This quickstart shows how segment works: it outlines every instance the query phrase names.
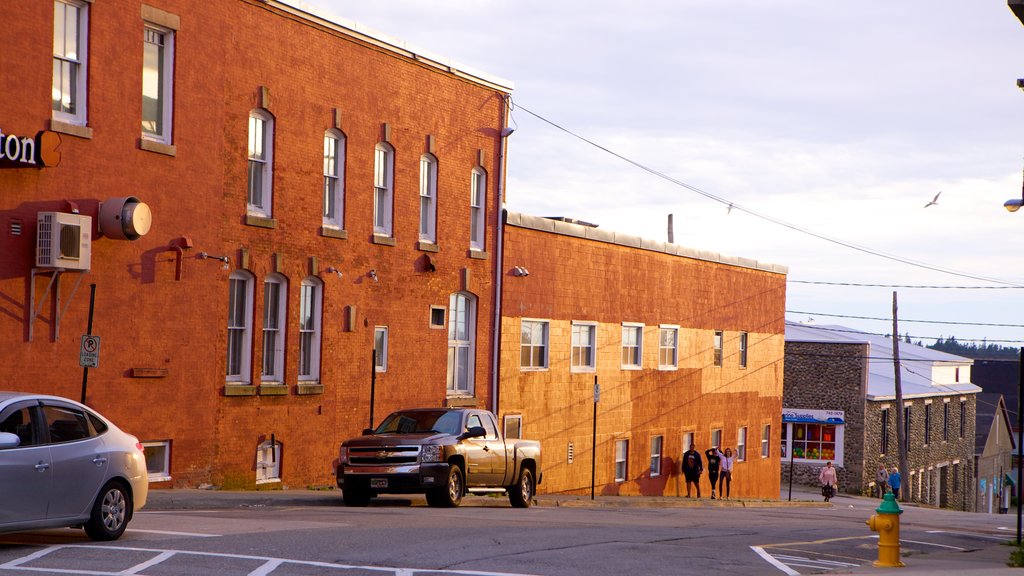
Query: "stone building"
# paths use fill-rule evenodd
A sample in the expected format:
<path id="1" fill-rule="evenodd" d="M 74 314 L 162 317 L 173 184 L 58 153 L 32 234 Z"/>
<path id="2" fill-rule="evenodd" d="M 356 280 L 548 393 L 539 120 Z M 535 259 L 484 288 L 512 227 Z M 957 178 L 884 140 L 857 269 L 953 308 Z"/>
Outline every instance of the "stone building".
<path id="1" fill-rule="evenodd" d="M 871 494 L 879 464 L 891 469 L 898 465 L 893 348 L 890 338 L 836 326 L 816 326 L 786 323 L 785 382 L 782 439 L 782 480 L 817 486 L 817 472 L 829 459 L 837 469 L 841 492 Z M 909 469 L 901 473 L 906 498 L 935 506 L 974 510 L 974 455 L 976 395 L 982 390 L 971 383 L 971 360 L 903 342 L 900 351 L 904 423 Z"/>

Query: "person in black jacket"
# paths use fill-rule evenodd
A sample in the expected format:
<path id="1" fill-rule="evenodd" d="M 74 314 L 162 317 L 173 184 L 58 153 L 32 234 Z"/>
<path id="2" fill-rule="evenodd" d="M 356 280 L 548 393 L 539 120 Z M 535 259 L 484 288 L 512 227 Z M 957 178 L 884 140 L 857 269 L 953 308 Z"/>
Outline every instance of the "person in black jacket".
<path id="1" fill-rule="evenodd" d="M 704 451 L 707 459 L 707 465 L 708 475 L 711 485 L 711 499 L 716 499 L 716 494 L 715 487 L 718 482 L 722 455 L 717 446 Z"/>
<path id="2" fill-rule="evenodd" d="M 699 480 L 700 476 L 703 471 L 703 463 L 700 454 L 696 449 L 694 444 L 691 444 L 689 450 L 683 453 L 681 469 L 686 481 L 687 498 L 691 498 L 691 484 L 696 487 L 697 498 L 700 498 L 700 487 Z"/>

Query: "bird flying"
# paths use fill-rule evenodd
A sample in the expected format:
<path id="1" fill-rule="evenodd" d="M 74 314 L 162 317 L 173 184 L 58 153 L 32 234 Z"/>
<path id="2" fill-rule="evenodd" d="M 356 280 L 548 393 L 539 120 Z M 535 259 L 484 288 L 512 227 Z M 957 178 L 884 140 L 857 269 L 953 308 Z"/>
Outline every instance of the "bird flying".
<path id="1" fill-rule="evenodd" d="M 926 208 L 933 205 L 937 205 L 939 197 L 943 191 L 939 191 L 932 200 L 927 203 L 924 207 Z"/>

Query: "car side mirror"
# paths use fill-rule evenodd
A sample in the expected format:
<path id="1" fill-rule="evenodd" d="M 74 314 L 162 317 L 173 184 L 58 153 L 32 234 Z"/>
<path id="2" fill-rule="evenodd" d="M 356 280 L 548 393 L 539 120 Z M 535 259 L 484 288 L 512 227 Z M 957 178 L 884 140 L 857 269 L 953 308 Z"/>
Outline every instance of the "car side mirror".
<path id="1" fill-rule="evenodd" d="M 5 449 L 18 447 L 20 444 L 20 438 L 16 434 L 10 433 L 6 433 L 0 432 L 0 449 Z"/>
<path id="2" fill-rule="evenodd" d="M 459 440 L 462 440 L 472 438 L 482 437 L 486 436 L 486 429 L 481 426 L 472 426 L 465 432 L 458 437 Z"/>
<path id="3" fill-rule="evenodd" d="M 373 435 L 375 431 L 374 430 L 373 428 L 365 428 L 362 432 L 363 435 Z"/>

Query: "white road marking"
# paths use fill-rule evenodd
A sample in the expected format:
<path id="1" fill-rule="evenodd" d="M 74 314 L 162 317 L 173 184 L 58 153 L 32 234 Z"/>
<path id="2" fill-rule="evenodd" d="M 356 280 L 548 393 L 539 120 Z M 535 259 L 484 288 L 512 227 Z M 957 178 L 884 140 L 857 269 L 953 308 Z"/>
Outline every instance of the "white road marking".
<path id="1" fill-rule="evenodd" d="M 901 537 L 900 542 L 905 542 L 924 545 L 945 548 L 961 551 L 965 551 L 969 549 L 953 546 L 934 543 L 903 539 Z"/>
<path id="2" fill-rule="evenodd" d="M 128 575 L 133 574 L 137 574 L 142 571 L 162 562 L 174 556 L 174 552 L 163 552 L 157 555 L 145 562 L 136 565 L 123 571 L 122 573 Z"/>
<path id="3" fill-rule="evenodd" d="M 927 531 L 927 533 L 938 534 L 948 534 L 961 535 L 968 536 L 976 538 L 988 539 L 1001 542 L 1005 541 L 1005 537 L 993 536 L 969 532 L 963 532 L 940 530 L 934 530 L 930 531 Z"/>
<path id="4" fill-rule="evenodd" d="M 751 549 L 763 559 L 770 564 L 789 576 L 800 576 L 800 573 L 791 569 L 785 564 L 777 560 L 770 554 L 764 551 L 762 547 L 758 546 L 751 546 Z"/>
<path id="5" fill-rule="evenodd" d="M 144 533 L 179 536 L 200 537 L 219 537 L 222 535 L 216 534 L 192 533 L 188 532 L 168 531 L 144 529 L 128 529 L 127 532 L 138 533 Z"/>

